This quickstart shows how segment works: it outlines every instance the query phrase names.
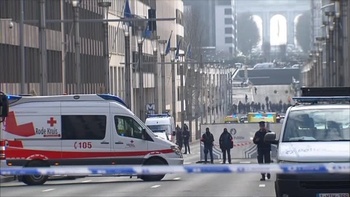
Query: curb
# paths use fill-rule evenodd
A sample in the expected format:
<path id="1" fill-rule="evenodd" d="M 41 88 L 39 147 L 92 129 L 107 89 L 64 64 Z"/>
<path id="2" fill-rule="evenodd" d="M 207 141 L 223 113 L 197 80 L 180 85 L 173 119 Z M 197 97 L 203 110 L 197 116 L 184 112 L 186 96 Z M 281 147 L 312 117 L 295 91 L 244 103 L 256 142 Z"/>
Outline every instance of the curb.
<path id="1" fill-rule="evenodd" d="M 12 176 L 0 176 L 0 183 L 4 183 L 14 181 L 16 180 L 16 177 Z"/>

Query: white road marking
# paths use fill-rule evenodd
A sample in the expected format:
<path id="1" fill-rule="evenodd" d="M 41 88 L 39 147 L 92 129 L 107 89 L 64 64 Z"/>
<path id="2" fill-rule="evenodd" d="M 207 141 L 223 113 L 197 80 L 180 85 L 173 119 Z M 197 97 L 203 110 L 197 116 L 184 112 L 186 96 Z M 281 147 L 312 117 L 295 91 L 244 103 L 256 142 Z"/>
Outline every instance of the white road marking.
<path id="1" fill-rule="evenodd" d="M 252 162 L 248 161 L 242 161 L 238 163 L 245 164 L 250 164 Z"/>
<path id="2" fill-rule="evenodd" d="M 180 177 L 177 177 L 173 178 L 173 180 L 180 180 L 182 178 Z"/>
<path id="3" fill-rule="evenodd" d="M 91 182 L 93 180 L 83 180 L 85 181 L 81 181 L 84 183 Z"/>
<path id="4" fill-rule="evenodd" d="M 160 187 L 160 185 L 154 185 L 150 188 L 156 188 Z"/>
<path id="5" fill-rule="evenodd" d="M 259 187 L 265 187 L 265 184 L 259 184 Z"/>
<path id="6" fill-rule="evenodd" d="M 184 162 L 185 165 L 192 164 L 192 162 Z"/>
<path id="7" fill-rule="evenodd" d="M 52 188 L 50 189 L 42 190 L 42 192 L 49 192 L 54 190 L 56 190 Z"/>

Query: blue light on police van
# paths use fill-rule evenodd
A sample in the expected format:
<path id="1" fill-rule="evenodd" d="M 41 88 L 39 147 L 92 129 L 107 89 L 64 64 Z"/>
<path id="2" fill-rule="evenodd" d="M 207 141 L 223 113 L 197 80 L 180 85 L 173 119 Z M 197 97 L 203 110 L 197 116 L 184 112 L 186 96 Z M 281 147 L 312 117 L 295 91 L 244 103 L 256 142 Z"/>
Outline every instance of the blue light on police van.
<path id="1" fill-rule="evenodd" d="M 18 100 L 22 98 L 21 96 L 11 95 L 7 95 L 8 100 Z"/>
<path id="2" fill-rule="evenodd" d="M 148 118 L 155 117 L 170 117 L 170 115 L 166 113 L 162 114 L 148 114 L 147 116 Z"/>
<path id="3" fill-rule="evenodd" d="M 112 100 L 122 104 L 123 105 L 128 108 L 128 107 L 124 101 L 119 97 L 114 95 L 108 94 L 97 94 L 97 95 L 106 100 Z"/>

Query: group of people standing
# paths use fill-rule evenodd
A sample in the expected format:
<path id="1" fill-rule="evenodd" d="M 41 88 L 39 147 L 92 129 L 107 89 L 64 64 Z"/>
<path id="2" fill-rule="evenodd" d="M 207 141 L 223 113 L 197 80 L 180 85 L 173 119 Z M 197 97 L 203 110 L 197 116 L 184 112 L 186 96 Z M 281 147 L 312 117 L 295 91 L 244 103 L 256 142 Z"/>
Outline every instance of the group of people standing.
<path id="1" fill-rule="evenodd" d="M 186 151 L 182 154 L 189 154 L 191 153 L 189 143 L 191 134 L 187 125 L 188 124 L 184 124 L 183 129 L 180 128 L 178 124 L 176 127 L 176 143 L 179 147 L 181 151 L 183 146 L 184 146 L 185 150 Z"/>
<path id="2" fill-rule="evenodd" d="M 225 127 L 219 139 L 219 145 L 221 150 L 223 154 L 223 164 L 227 163 L 226 162 L 226 155 L 227 153 L 228 163 L 231 164 L 231 154 L 230 152 L 233 147 L 233 138 L 232 136 L 228 131 Z M 210 156 L 211 163 L 213 163 L 213 154 L 214 138 L 213 134 L 210 132 L 209 128 L 206 128 L 206 132 L 202 135 L 201 141 L 203 142 L 204 146 L 204 151 L 205 163 L 207 163 L 208 157 L 208 152 Z"/>
<path id="3" fill-rule="evenodd" d="M 264 138 L 267 133 L 272 131 L 268 130 L 264 121 L 260 121 L 259 124 L 259 130 L 255 132 L 253 139 L 253 143 L 257 145 L 257 159 L 259 164 L 267 163 L 271 163 L 271 154 L 270 156 L 271 148 L 271 144 L 264 141 Z M 225 127 L 219 139 L 219 145 L 223 155 L 223 164 L 227 163 L 226 162 L 226 155 L 227 153 L 228 163 L 231 164 L 231 150 L 234 145 L 232 136 Z M 207 127 L 205 132 L 201 138 L 201 142 L 203 142 L 204 148 L 204 162 L 207 163 L 208 159 L 208 152 L 210 156 L 210 161 L 213 165 L 213 156 L 214 136 Z M 261 173 L 262 177 L 260 180 L 261 181 L 272 178 L 271 177 L 270 173 Z"/>

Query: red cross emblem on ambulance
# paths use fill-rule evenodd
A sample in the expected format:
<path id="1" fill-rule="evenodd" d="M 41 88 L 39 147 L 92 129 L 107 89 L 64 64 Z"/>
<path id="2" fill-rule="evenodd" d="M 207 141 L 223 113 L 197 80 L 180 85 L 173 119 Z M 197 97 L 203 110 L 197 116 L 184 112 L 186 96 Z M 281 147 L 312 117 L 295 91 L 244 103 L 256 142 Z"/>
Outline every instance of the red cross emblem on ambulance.
<path id="1" fill-rule="evenodd" d="M 49 120 L 47 120 L 47 122 L 50 126 L 51 127 L 52 127 L 58 122 L 52 117 L 51 116 Z"/>

